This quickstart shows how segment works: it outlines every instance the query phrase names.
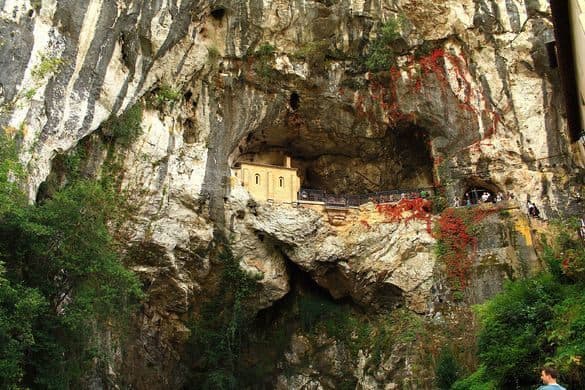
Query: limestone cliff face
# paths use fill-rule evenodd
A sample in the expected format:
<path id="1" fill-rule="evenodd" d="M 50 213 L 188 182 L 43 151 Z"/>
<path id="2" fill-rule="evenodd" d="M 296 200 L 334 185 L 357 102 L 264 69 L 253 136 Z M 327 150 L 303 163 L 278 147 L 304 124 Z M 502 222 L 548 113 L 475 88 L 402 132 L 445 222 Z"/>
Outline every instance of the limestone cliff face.
<path id="1" fill-rule="evenodd" d="M 453 1 L 388 0 L 283 1 L 279 0 L 217 1 L 179 0 L 142 1 L 68 0 L 0 0 L 0 126 L 22 139 L 21 158 L 28 168 L 31 200 L 48 175 L 55 157 L 72 149 L 113 115 L 119 115 L 138 102 L 163 101 L 143 109 L 142 134 L 127 150 L 117 151 L 124 157 L 120 177 L 137 211 L 122 229 L 133 268 L 147 284 L 149 299 L 137 321 L 139 340 L 125 351 L 126 369 L 120 375 L 138 388 L 157 382 L 161 388 L 178 387 L 182 380 L 179 355 L 188 332 L 184 326 L 190 306 L 204 298 L 213 269 L 214 232 L 228 238 L 245 268 L 262 274 L 262 290 L 255 309 L 267 308 L 290 291 L 288 266 L 293 263 L 336 297 L 348 297 L 368 309 L 404 305 L 419 313 L 434 314 L 443 291 L 441 269 L 433 253 L 434 240 L 424 221 L 388 222 L 371 204 L 349 214 L 342 227 L 331 224 L 323 212 L 281 205 L 255 204 L 242 189 L 228 192 L 230 166 L 238 160 L 258 158 L 271 163 L 273 156 L 290 155 L 301 173 L 303 185 L 338 193 L 358 193 L 442 184 L 449 200 L 474 187 L 514 194 L 521 207 L 529 194 L 548 217 L 574 206 L 578 189 L 571 179 L 575 166 L 567 142 L 557 71 L 549 67 L 545 43 L 553 35 L 547 0 L 475 0 Z M 471 301 L 479 302 L 495 292 L 503 279 L 521 270 L 521 261 L 534 265 L 534 255 L 520 215 L 515 223 L 493 221 L 495 231 L 480 249 Z M 390 22 L 394 26 L 390 64 L 380 71 L 369 72 L 365 63 L 383 29 Z M 304 383 L 302 378 L 283 379 L 284 383 Z M 172 88 L 172 97 L 164 99 L 164 89 Z"/>

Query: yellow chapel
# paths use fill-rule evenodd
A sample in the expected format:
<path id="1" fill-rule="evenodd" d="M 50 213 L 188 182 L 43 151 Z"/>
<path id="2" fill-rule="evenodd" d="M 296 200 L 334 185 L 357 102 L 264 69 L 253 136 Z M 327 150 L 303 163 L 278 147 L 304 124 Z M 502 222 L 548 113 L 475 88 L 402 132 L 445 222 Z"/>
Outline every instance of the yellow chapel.
<path id="1" fill-rule="evenodd" d="M 291 158 L 286 155 L 284 166 L 273 165 L 261 163 L 242 161 L 236 164 L 232 169 L 232 185 L 241 185 L 249 192 L 253 199 L 260 201 L 265 201 L 283 203 L 292 203 L 297 201 L 298 193 L 300 190 L 300 181 L 297 168 L 291 168 Z"/>

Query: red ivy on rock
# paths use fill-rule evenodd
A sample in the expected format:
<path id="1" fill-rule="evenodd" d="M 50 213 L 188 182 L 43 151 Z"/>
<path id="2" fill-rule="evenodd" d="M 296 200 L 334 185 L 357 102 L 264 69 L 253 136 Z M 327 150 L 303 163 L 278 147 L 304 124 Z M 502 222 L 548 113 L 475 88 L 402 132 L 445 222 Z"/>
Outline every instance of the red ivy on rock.
<path id="1" fill-rule="evenodd" d="M 425 221 L 427 225 L 427 231 L 431 233 L 431 200 L 420 198 L 408 199 L 401 199 L 398 203 L 378 204 L 376 206 L 377 211 L 386 217 L 386 222 L 399 222 L 403 221 L 407 223 L 412 220 L 416 219 Z"/>
<path id="2" fill-rule="evenodd" d="M 472 209 L 461 208 L 457 209 L 450 208 L 445 210 L 441 215 L 437 223 L 435 231 L 435 237 L 438 241 L 439 249 L 439 257 L 445 264 L 448 277 L 453 286 L 463 290 L 468 286 L 471 268 L 473 264 L 473 256 L 477 250 L 477 238 L 472 230 L 485 218 L 499 209 L 493 208 L 476 207 Z"/>

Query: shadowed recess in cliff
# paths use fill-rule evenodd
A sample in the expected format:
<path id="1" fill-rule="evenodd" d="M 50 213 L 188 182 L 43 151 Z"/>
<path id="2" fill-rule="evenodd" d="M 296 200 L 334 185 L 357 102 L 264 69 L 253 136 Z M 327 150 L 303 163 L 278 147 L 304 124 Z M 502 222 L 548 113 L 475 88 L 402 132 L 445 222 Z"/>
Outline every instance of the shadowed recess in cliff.
<path id="1" fill-rule="evenodd" d="M 347 117 L 347 123 L 325 123 L 317 119 L 305 119 L 302 115 L 303 105 L 295 101 L 296 110 L 290 112 L 286 123 L 276 124 L 272 127 L 259 129 L 246 135 L 230 158 L 234 162 L 249 161 L 266 164 L 282 165 L 284 155 L 292 157 L 292 167 L 298 169 L 302 187 L 322 190 L 337 194 L 357 194 L 403 188 L 432 187 L 433 179 L 432 169 L 433 165 L 429 131 L 410 122 L 402 122 L 393 127 L 387 127 L 375 134 L 371 134 L 371 129 L 363 128 L 341 128 L 354 120 Z M 296 117 L 296 122 L 292 123 L 292 117 Z"/>
<path id="2" fill-rule="evenodd" d="M 355 380 L 352 375 L 350 360 L 345 368 L 348 372 L 331 372 L 330 363 L 309 356 L 322 353 L 321 348 L 314 349 L 315 339 L 325 336 L 332 342 L 342 343 L 348 350 L 357 352 L 368 340 L 366 336 L 370 329 L 362 310 L 348 299 L 333 299 L 331 294 L 312 280 L 311 276 L 289 261 L 287 266 L 290 277 L 291 290 L 287 295 L 268 308 L 261 310 L 250 325 L 241 353 L 242 370 L 238 380 L 238 386 L 245 388 L 275 388 L 280 375 L 289 376 L 302 372 L 312 363 L 322 378 L 326 378 L 338 388 L 349 382 L 355 387 Z M 306 350 L 299 354 L 304 355 L 301 359 L 291 358 L 289 354 L 298 354 L 299 343 L 305 344 Z M 353 336 L 359 330 L 359 336 Z"/>

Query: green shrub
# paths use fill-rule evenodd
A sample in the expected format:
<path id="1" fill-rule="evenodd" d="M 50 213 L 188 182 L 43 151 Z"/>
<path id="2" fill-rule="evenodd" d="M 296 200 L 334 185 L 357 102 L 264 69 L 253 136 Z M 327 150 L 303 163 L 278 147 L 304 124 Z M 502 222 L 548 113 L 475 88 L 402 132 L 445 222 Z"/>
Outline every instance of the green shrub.
<path id="1" fill-rule="evenodd" d="M 6 135 L 0 133 L 0 215 L 17 210 L 26 203 L 26 199 L 20 188 L 20 180 L 23 175 L 23 170 L 18 160 L 18 155 L 16 143 Z"/>
<path id="2" fill-rule="evenodd" d="M 75 181 L 39 206 L 29 205 L 18 184 L 22 170 L 18 163 L 14 142 L 3 135 L 0 139 L 0 238 L 0 258 L 5 262 L 6 272 L 0 271 L 0 379 L 3 388 L 78 388 L 80 379 L 95 362 L 103 361 L 103 356 L 90 329 L 111 327 L 122 330 L 135 307 L 132 303 L 143 296 L 135 275 L 124 268 L 117 255 L 107 224 L 118 212 L 115 194 L 105 191 L 99 183 Z"/>
<path id="3" fill-rule="evenodd" d="M 478 308 L 478 313 L 481 324 L 478 346 L 481 365 L 480 369 L 468 377 L 456 383 L 452 389 L 483 389 L 520 387 L 525 388 L 538 385 L 538 368 L 544 364 L 552 363 L 559 369 L 562 383 L 568 384 L 568 388 L 581 388 L 585 380 L 585 368 L 582 363 L 585 351 L 585 285 L 581 275 L 575 270 L 583 260 L 582 246 L 576 235 L 577 221 L 569 220 L 555 222 L 556 228 L 550 243 L 545 240 L 544 258 L 551 273 L 527 279 L 508 283 L 503 292 Z"/>
<path id="4" fill-rule="evenodd" d="M 62 59 L 57 57 L 51 56 L 43 52 L 40 56 L 40 63 L 38 64 L 32 69 L 31 73 L 33 77 L 36 81 L 42 81 L 45 77 L 50 76 L 58 72 L 66 62 Z"/>
<path id="5" fill-rule="evenodd" d="M 246 309 L 246 302 L 258 288 L 257 280 L 260 276 L 250 274 L 242 269 L 239 264 L 239 260 L 234 257 L 230 250 L 226 249 L 220 256 L 221 264 L 223 268 L 219 288 L 214 297 L 208 302 L 204 304 L 198 316 L 190 325 L 191 335 L 188 345 L 189 360 L 192 366 L 189 381 L 191 385 L 207 389 L 237 389 L 242 375 L 240 356 L 242 352 L 243 342 L 247 337 L 253 318 Z"/>
<path id="6" fill-rule="evenodd" d="M 29 100 L 33 98 L 35 95 L 37 91 L 33 88 L 34 89 L 30 89 L 25 92 L 24 97 Z"/>
<path id="7" fill-rule="evenodd" d="M 577 232 L 580 227 L 579 221 L 575 218 L 569 218 L 565 220 L 552 222 L 553 227 L 556 234 L 553 241 L 548 244 L 546 239 L 542 238 L 545 243 L 544 255 L 543 257 L 550 271 L 558 280 L 566 282 L 570 281 L 574 282 L 585 281 L 585 248 L 578 236 Z"/>
<path id="8" fill-rule="evenodd" d="M 459 376 L 459 366 L 452 351 L 446 347 L 442 349 L 438 359 L 437 366 L 435 372 L 435 381 L 438 388 L 442 390 L 447 390 L 451 389 L 451 387 L 457 380 Z"/>
<path id="9" fill-rule="evenodd" d="M 495 381 L 489 377 L 485 366 L 481 366 L 479 369 L 470 375 L 463 379 L 459 380 L 452 385 L 451 390 L 497 390 L 498 388 Z"/>
<path id="10" fill-rule="evenodd" d="M 182 96 L 180 90 L 177 90 L 167 84 L 163 84 L 155 91 L 154 98 L 154 103 L 155 107 L 160 107 L 165 104 L 169 104 L 173 105 L 180 100 Z"/>
<path id="11" fill-rule="evenodd" d="M 254 53 L 254 56 L 259 57 L 268 57 L 272 56 L 275 52 L 276 51 L 276 47 L 268 43 L 263 43 L 265 44 L 260 45 Z"/>
<path id="12" fill-rule="evenodd" d="M 47 310 L 48 302 L 36 289 L 32 289 L 10 281 L 6 279 L 4 265 L 0 261 L 0 387 L 4 389 L 17 389 L 21 387 L 27 361 L 26 354 L 35 343 L 34 325 L 42 311 Z"/>
<path id="13" fill-rule="evenodd" d="M 142 129 L 141 124 L 142 120 L 143 108 L 141 103 L 136 103 L 122 114 L 118 117 L 114 116 L 110 117 L 102 126 L 103 132 L 121 145 L 128 146 L 134 142 L 142 133 Z"/>
<path id="14" fill-rule="evenodd" d="M 7 331 L 19 340 L 15 343 L 9 341 L 4 355 L 11 361 L 0 368 L 11 371 L 5 377 L 17 382 L 19 374 L 23 379 L 21 385 L 39 388 L 63 388 L 78 387 L 80 379 L 95 362 L 100 360 L 99 346 L 88 329 L 112 327 L 121 330 L 134 307 L 131 303 L 142 296 L 137 278 L 120 263 L 106 225 L 116 212 L 114 195 L 103 190 L 99 184 L 81 181 L 73 183 L 39 206 L 28 206 L 24 197 L 14 193 L 11 183 L 0 179 L 0 193 L 3 198 L 18 196 L 10 203 L 3 204 L 0 210 L 0 257 L 6 260 L 7 276 L 0 281 L 0 333 Z M 14 293 L 19 295 L 15 302 Z"/>
<path id="15" fill-rule="evenodd" d="M 435 214 L 439 214 L 448 207 L 448 202 L 445 196 L 441 194 L 434 194 L 431 199 L 432 203 L 432 213 Z"/>
<path id="16" fill-rule="evenodd" d="M 265 61 L 259 61 L 254 64 L 253 69 L 257 76 L 261 78 L 264 82 L 268 82 L 273 81 L 278 74 L 278 72 L 273 68 L 271 64 Z"/>
<path id="17" fill-rule="evenodd" d="M 39 12 L 42 6 L 42 0 L 30 0 L 31 7 L 37 12 Z"/>
<path id="18" fill-rule="evenodd" d="M 391 47 L 392 42 L 400 37 L 399 31 L 400 27 L 398 19 L 391 19 L 383 24 L 377 37 L 371 44 L 365 62 L 367 69 L 371 71 L 376 71 L 389 70 L 391 66 L 395 63 L 395 55 Z"/>
<path id="19" fill-rule="evenodd" d="M 302 59 L 308 63 L 310 67 L 316 70 L 321 70 L 325 69 L 326 62 L 327 58 L 328 49 L 330 45 L 330 42 L 325 40 L 318 41 L 308 42 L 304 44 L 296 51 L 291 55 L 296 58 Z"/>
<path id="20" fill-rule="evenodd" d="M 207 50 L 208 50 L 208 61 L 212 63 L 216 62 L 219 58 L 221 55 L 218 49 L 214 46 L 210 46 Z"/>
<path id="21" fill-rule="evenodd" d="M 489 371 L 491 376 L 502 386 L 511 386 L 516 383 L 530 383 L 534 382 L 533 369 L 543 363 L 550 348 L 546 335 L 547 324 L 554 318 L 553 308 L 561 299 L 561 286 L 549 276 L 543 276 L 530 280 L 524 280 L 507 284 L 504 293 L 498 295 L 482 307 L 479 312 L 482 326 L 479 336 L 479 353 L 481 361 Z"/>

